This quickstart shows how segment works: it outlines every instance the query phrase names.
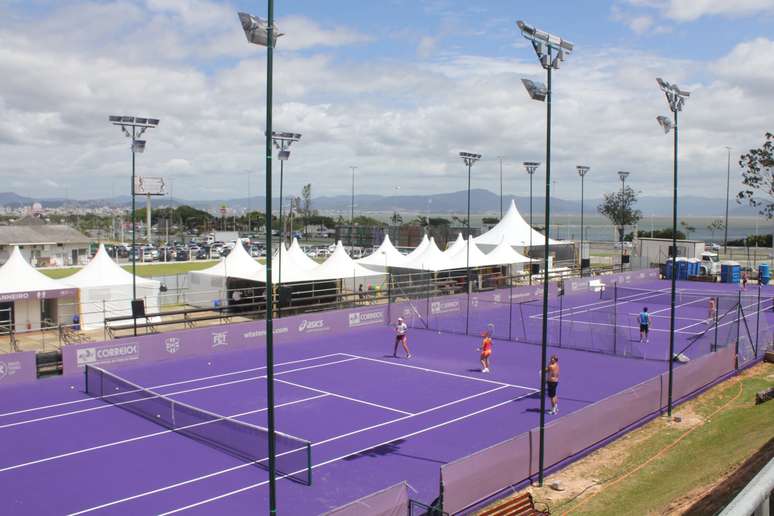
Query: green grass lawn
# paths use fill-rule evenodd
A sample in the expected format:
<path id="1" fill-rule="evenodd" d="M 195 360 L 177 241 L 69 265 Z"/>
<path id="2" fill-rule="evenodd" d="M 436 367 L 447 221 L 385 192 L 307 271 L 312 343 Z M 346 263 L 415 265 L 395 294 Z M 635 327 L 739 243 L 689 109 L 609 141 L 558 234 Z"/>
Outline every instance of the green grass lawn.
<path id="1" fill-rule="evenodd" d="M 672 414 L 683 418 L 682 422 L 669 421 L 665 418 L 659 418 L 608 447 L 609 460 L 605 460 L 605 449 L 599 451 L 569 468 L 582 467 L 581 462 L 596 460 L 593 476 L 600 485 L 573 500 L 570 493 L 564 502 L 558 498 L 551 506 L 551 512 L 559 514 L 671 514 L 688 508 L 693 502 L 690 495 L 700 498 L 709 488 L 766 445 L 774 436 L 774 401 L 755 406 L 754 393 L 774 385 L 774 365 L 763 363 L 749 370 L 736 379 L 731 379 L 712 389 L 698 398 L 678 407 Z M 692 428 L 691 432 L 671 449 L 628 477 L 613 484 L 618 479 L 647 461 Z M 556 497 L 546 488 L 533 491 L 533 495 L 539 500 L 546 496 Z M 725 407 L 712 417 L 713 412 L 726 403 Z M 550 485 L 553 480 L 550 476 L 545 484 Z M 557 479 L 564 473 L 558 472 Z"/>
<path id="2" fill-rule="evenodd" d="M 171 275 L 208 268 L 218 262 L 215 260 L 204 260 L 192 262 L 180 262 L 160 263 L 142 264 L 138 263 L 136 266 L 138 276 L 147 277 Z M 52 278 L 57 279 L 64 278 L 71 275 L 81 268 L 70 267 L 72 268 L 41 269 L 41 272 Z M 131 264 L 121 266 L 130 273 L 132 268 Z"/>

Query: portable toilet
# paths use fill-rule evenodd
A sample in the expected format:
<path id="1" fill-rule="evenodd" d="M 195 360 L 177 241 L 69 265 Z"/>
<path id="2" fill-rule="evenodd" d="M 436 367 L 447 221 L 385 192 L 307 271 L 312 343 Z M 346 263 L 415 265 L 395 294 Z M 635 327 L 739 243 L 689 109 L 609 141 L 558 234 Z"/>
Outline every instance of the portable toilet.
<path id="1" fill-rule="evenodd" d="M 768 285 L 771 278 L 770 268 L 768 263 L 759 264 L 758 271 L 758 276 L 759 284 Z"/>

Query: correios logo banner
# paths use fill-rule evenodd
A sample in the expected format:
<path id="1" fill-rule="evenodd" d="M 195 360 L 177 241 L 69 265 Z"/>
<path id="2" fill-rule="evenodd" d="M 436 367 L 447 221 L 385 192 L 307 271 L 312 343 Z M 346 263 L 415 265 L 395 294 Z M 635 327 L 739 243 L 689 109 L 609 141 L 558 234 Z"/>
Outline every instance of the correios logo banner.
<path id="1" fill-rule="evenodd" d="M 385 315 L 383 311 L 379 310 L 380 311 L 370 311 L 354 312 L 349 314 L 349 328 L 361 326 L 379 324 L 384 324 L 385 320 Z"/>
<path id="2" fill-rule="evenodd" d="M 76 350 L 76 360 L 78 367 L 83 367 L 86 365 L 99 365 L 131 361 L 140 359 L 140 352 L 138 344 L 134 343 L 123 344 L 108 346 L 97 346 L 80 348 Z"/>
<path id="3" fill-rule="evenodd" d="M 460 311 L 461 304 L 459 300 L 453 300 L 449 301 L 433 301 L 431 304 L 431 314 L 455 313 Z"/>

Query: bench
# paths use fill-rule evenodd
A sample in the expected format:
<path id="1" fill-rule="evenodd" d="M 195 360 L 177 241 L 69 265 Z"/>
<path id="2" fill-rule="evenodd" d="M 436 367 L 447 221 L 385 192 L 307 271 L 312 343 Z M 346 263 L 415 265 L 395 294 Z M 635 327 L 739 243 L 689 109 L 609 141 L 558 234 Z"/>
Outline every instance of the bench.
<path id="1" fill-rule="evenodd" d="M 604 291 L 606 286 L 605 285 L 600 279 L 589 280 L 589 289 L 594 292 L 599 292 Z"/>
<path id="2" fill-rule="evenodd" d="M 479 513 L 479 516 L 545 516 L 550 514 L 548 506 L 539 502 L 540 505 L 545 505 L 545 510 L 538 510 L 535 506 L 535 502 L 532 497 L 531 493 L 524 493 Z"/>

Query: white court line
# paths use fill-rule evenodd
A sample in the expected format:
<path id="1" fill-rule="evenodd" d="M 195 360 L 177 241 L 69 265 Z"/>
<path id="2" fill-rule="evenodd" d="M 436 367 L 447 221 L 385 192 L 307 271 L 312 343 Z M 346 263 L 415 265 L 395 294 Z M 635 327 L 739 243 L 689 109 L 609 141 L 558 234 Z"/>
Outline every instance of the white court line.
<path id="1" fill-rule="evenodd" d="M 304 385 L 280 379 L 275 381 L 282 383 L 324 394 L 334 397 L 339 398 L 358 403 L 364 404 L 378 408 L 399 413 L 406 415 L 413 416 L 414 413 L 409 412 L 378 404 L 355 398 L 323 390 L 318 389 Z"/>
<path id="2" fill-rule="evenodd" d="M 591 311 L 611 305 L 613 300 L 603 300 L 601 299 L 592 303 L 568 307 L 568 309 L 573 310 L 577 308 L 596 307 L 586 311 Z M 639 299 L 629 299 L 633 297 L 645 295 L 653 295 L 657 293 L 669 292 L 669 290 L 661 289 L 662 290 L 651 291 L 647 293 L 640 293 L 622 297 L 618 299 L 618 301 L 627 302 L 632 302 L 639 301 Z M 559 313 L 561 310 L 553 310 L 548 312 L 548 314 Z M 586 313 L 584 311 L 577 313 Z M 542 314 L 537 315 L 542 317 Z"/>
<path id="3" fill-rule="evenodd" d="M 0 469 L 0 473 L 38 464 L 52 461 L 114 446 L 126 444 L 177 432 L 183 430 L 208 423 L 197 423 L 172 430 L 166 430 L 138 436 L 122 440 L 73 451 L 28 462 L 5 467 Z M 315 396 L 296 400 L 275 406 L 275 408 L 283 407 L 316 399 L 326 397 L 326 395 L 319 395 Z M 258 413 L 268 410 L 267 408 L 263 408 L 232 415 L 226 417 L 235 418 Z"/>
<path id="4" fill-rule="evenodd" d="M 771 309 L 771 306 L 765 306 L 765 302 L 762 300 L 760 310 L 754 311 L 748 315 L 746 314 L 745 318 L 754 315 L 765 312 Z M 718 324 L 718 328 L 733 324 L 737 322 L 741 322 L 741 319 L 731 319 L 733 320 L 720 324 Z M 702 324 L 706 325 L 707 321 L 706 320 L 701 322 L 692 324 L 680 329 L 675 331 L 681 331 L 688 328 Z M 750 306 L 745 308 L 754 308 L 755 304 Z M 772 300 L 772 305 L 774 305 L 774 300 Z M 712 322 L 714 323 L 714 319 Z"/>
<path id="5" fill-rule="evenodd" d="M 254 463 L 245 463 L 240 465 L 172 484 L 117 500 L 105 503 L 101 505 L 85 509 L 70 515 L 74 516 L 101 509 L 163 492 L 228 473 L 244 468 L 253 466 Z M 332 437 L 312 444 L 315 447 L 360 433 L 422 415 L 434 411 L 503 389 L 510 386 L 504 385 L 493 389 L 479 393 L 425 410 L 410 416 L 405 416 Z M 312 466 L 312 470 L 326 464 L 382 445 L 383 443 L 327 462 Z M 538 391 L 534 391 L 506 402 L 507 403 L 529 396 Z M 386 442 L 391 442 L 401 438 L 396 438 Z M 475 414 L 469 414 L 463 417 L 468 417 Z M 295 475 L 301 472 L 296 472 L 289 475 Z"/>
<path id="6" fill-rule="evenodd" d="M 607 323 L 586 321 L 570 320 L 574 324 L 581 324 L 599 326 L 606 326 L 622 328 L 635 329 L 639 332 L 639 326 L 633 326 L 618 324 Z M 669 333 L 670 329 L 665 329 L 649 328 L 649 332 L 662 332 Z M 686 334 L 693 335 L 698 335 L 698 333 L 693 333 L 689 332 Z M 563 321 L 568 321 L 567 317 Z M 675 330 L 676 334 L 679 330 Z M 557 318 L 553 320 L 559 320 Z"/>
<path id="7" fill-rule="evenodd" d="M 17 426 L 60 418 L 99 410 L 103 410 L 122 405 L 140 402 L 145 400 L 132 400 L 128 401 L 115 403 L 103 403 L 97 406 L 47 416 L 0 425 L 0 430 Z M 259 380 L 266 378 L 266 375 L 243 378 L 226 382 L 187 389 L 163 394 L 168 397 L 194 392 Z M 292 369 L 275 373 L 275 376 L 297 372 L 356 360 L 356 358 L 347 358 L 341 360 Z M 138 391 L 134 390 L 121 393 L 126 394 Z M 106 395 L 101 398 L 111 397 L 115 395 Z M 101 399 L 99 398 L 90 398 L 93 399 Z"/>
<path id="8" fill-rule="evenodd" d="M 404 367 L 417 370 L 455 377 L 482 382 L 497 385 L 523 389 L 534 390 L 532 387 L 530 387 L 491 380 L 443 371 L 405 364 L 401 364 L 383 360 L 357 355 L 346 353 L 340 353 L 343 355 L 365 360 L 372 361 L 398 367 Z"/>
<path id="9" fill-rule="evenodd" d="M 148 388 L 153 390 L 206 380 L 225 377 L 259 370 L 266 369 L 266 366 L 252 368 L 246 369 L 186 380 L 175 382 L 150 386 Z M 94 401 L 94 398 L 89 397 L 81 399 L 23 409 L 0 414 L 0 418 L 13 415 L 74 404 Z M 283 365 L 288 365 L 342 355 L 339 352 L 325 355 L 303 359 L 290 361 L 279 363 L 275 363 L 275 367 Z"/>
<path id="10" fill-rule="evenodd" d="M 510 400 L 486 407 L 477 411 L 413 432 L 358 450 L 311 466 L 315 469 L 347 458 L 391 443 L 398 440 L 404 440 L 429 431 L 458 422 L 468 418 L 500 407 L 531 395 L 527 394 Z M 166 516 L 190 509 L 262 486 L 268 484 L 268 480 L 253 484 L 213 497 L 200 501 L 162 513 L 160 516 Z M 306 469 L 277 477 L 278 478 L 283 478 L 305 472 Z"/>
<path id="11" fill-rule="evenodd" d="M 677 316 L 676 314 L 675 320 L 693 321 L 702 322 L 706 321 L 706 318 L 702 319 L 702 318 L 691 317 Z M 653 316 L 654 312 L 649 312 L 651 318 L 658 319 L 670 319 L 670 315 L 654 315 Z M 634 313 L 630 312 L 625 315 L 627 315 L 636 318 L 639 316 L 639 313 Z"/>

